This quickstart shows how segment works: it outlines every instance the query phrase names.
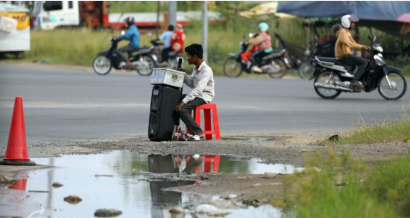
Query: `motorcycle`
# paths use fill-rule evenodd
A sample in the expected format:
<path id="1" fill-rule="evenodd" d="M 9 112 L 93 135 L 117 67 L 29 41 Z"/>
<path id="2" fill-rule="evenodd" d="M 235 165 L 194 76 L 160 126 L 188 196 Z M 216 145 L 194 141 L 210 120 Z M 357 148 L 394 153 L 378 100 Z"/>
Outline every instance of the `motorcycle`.
<path id="1" fill-rule="evenodd" d="M 287 55 L 286 49 L 279 51 L 274 51 L 268 54 L 263 57 L 260 64 L 262 71 L 261 73 L 253 71 L 251 66 L 248 68 L 246 63 L 242 62 L 241 54 L 247 51 L 248 47 L 246 43 L 245 36 L 243 36 L 243 40 L 239 43 L 241 47 L 238 53 L 230 53 L 228 59 L 225 61 L 223 66 L 224 74 L 229 77 L 238 77 L 243 73 L 241 72 L 260 74 L 268 74 L 272 78 L 281 78 L 287 73 L 287 68 L 285 63 L 285 59 Z M 252 38 L 253 34 L 250 34 L 249 37 Z"/>
<path id="2" fill-rule="evenodd" d="M 128 53 L 130 54 L 131 65 L 127 66 L 125 65 L 126 61 L 122 59 L 117 50 L 118 45 L 118 41 L 113 37 L 110 39 L 111 43 L 107 51 L 99 52 L 93 62 L 93 68 L 95 72 L 99 75 L 107 75 L 111 70 L 113 66 L 116 69 L 135 70 L 142 76 L 149 76 L 152 72 L 156 62 L 157 58 L 153 53 L 154 46 L 141 48 Z"/>
<path id="3" fill-rule="evenodd" d="M 306 57 L 306 58 L 301 64 L 298 69 L 300 74 L 301 78 L 305 79 L 309 79 L 313 74 L 315 70 L 315 67 L 314 67 L 312 62 L 315 58 L 316 56 L 329 57 L 334 57 L 334 53 L 333 52 L 331 56 L 328 51 L 323 53 L 323 49 L 328 49 L 321 46 L 320 44 L 316 44 L 316 46 L 313 50 L 313 51 L 310 49 L 306 49 L 304 53 Z M 362 53 L 354 50 L 352 50 L 352 54 L 355 56 L 359 56 L 360 57 Z M 369 53 L 365 52 L 363 57 L 368 57 Z"/>
<path id="4" fill-rule="evenodd" d="M 168 61 L 166 66 L 161 65 L 158 61 L 155 61 L 155 67 L 166 67 L 170 69 L 175 69 L 178 65 L 177 59 L 182 58 L 179 53 L 178 51 L 170 51 L 168 54 Z M 150 42 L 154 47 L 153 54 L 156 55 L 161 54 L 162 50 L 164 49 L 163 45 L 165 44 L 159 40 L 151 40 Z M 155 59 L 158 60 L 158 59 L 159 58 Z"/>
<path id="5" fill-rule="evenodd" d="M 316 48 L 312 51 L 309 49 L 306 50 L 305 53 L 306 58 L 301 64 L 298 69 L 301 78 L 306 79 L 310 78 L 313 75 L 315 68 L 313 65 L 312 61 L 314 60 L 315 56 L 318 56 L 319 54 L 318 49 Z"/>
<path id="6" fill-rule="evenodd" d="M 401 70 L 391 66 L 387 66 L 382 55 L 383 49 L 381 45 L 376 43 L 377 36 L 373 37 L 371 32 L 368 36 L 371 42 L 371 57 L 370 62 L 366 68 L 365 72 L 359 81 L 364 85 L 364 91 L 369 92 L 373 91 L 377 88 L 380 95 L 387 100 L 398 100 L 406 93 L 407 87 L 406 79 L 402 75 Z M 357 66 L 352 66 L 341 63 L 335 58 L 325 58 L 316 56 L 312 63 L 315 65 L 315 71 L 310 80 L 314 79 L 314 89 L 319 96 L 325 99 L 333 99 L 340 95 L 343 92 L 360 92 L 363 90 L 355 90 L 350 87 L 350 83 L 353 78 L 354 74 L 357 70 Z"/>

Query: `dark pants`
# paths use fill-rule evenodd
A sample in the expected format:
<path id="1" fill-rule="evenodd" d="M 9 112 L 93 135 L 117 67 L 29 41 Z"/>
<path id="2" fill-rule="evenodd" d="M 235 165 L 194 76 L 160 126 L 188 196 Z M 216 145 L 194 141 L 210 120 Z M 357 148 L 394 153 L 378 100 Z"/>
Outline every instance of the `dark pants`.
<path id="1" fill-rule="evenodd" d="M 359 81 L 363 74 L 368 63 L 368 62 L 366 59 L 358 57 L 356 57 L 352 55 L 346 55 L 340 59 L 338 60 L 341 62 L 348 65 L 353 65 L 358 66 L 358 69 L 354 76 L 353 80 L 351 81 L 354 82 Z"/>
<path id="2" fill-rule="evenodd" d="M 189 130 L 192 134 L 196 135 L 204 131 L 201 129 L 190 114 L 191 111 L 196 107 L 207 103 L 201 98 L 198 98 L 198 97 L 193 100 L 183 105 L 179 111 L 177 112 L 182 121 L 184 122 Z"/>
<path id="3" fill-rule="evenodd" d="M 160 62 L 168 62 L 169 56 L 169 52 L 172 51 L 171 48 L 164 48 L 162 51 L 161 55 L 162 57 L 162 61 Z"/>
<path id="4" fill-rule="evenodd" d="M 127 58 L 124 53 L 127 52 L 128 52 L 128 56 L 130 56 L 130 54 L 132 51 L 139 50 L 135 48 L 130 45 L 125 45 L 127 46 L 122 47 L 116 51 L 120 52 L 119 53 L 119 54 L 124 61 L 128 60 L 127 59 Z"/>
<path id="5" fill-rule="evenodd" d="M 258 66 L 259 66 L 263 58 L 267 53 L 266 53 L 263 51 L 259 51 L 255 52 L 252 56 L 252 57 L 255 61 L 255 65 Z"/>

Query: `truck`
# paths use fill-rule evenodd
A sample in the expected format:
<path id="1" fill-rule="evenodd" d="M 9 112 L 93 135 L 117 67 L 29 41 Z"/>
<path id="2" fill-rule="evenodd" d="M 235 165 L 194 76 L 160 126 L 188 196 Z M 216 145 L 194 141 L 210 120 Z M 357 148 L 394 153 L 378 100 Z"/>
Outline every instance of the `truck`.
<path id="1" fill-rule="evenodd" d="M 2 54 L 9 53 L 14 54 L 17 58 L 21 58 L 24 52 L 25 51 L 30 50 L 30 18 L 28 14 L 29 10 L 25 8 L 5 3 L 0 3 L 0 53 Z"/>
<path id="2" fill-rule="evenodd" d="M 76 27 L 83 26 L 95 28 L 96 27 L 116 29 L 125 27 L 126 23 L 123 21 L 127 17 L 134 17 L 136 25 L 141 31 L 159 28 L 166 28 L 168 19 L 168 13 L 164 12 L 160 14 L 158 23 L 157 20 L 157 13 L 153 12 L 137 13 L 109 13 L 109 2 L 103 1 L 43 1 L 37 19 L 38 23 L 37 25 L 43 30 L 51 30 L 60 27 Z M 184 12 L 176 12 L 177 22 L 185 26 L 191 24 L 193 20 L 198 19 L 198 20 L 202 19 L 201 15 L 202 11 L 186 11 Z M 211 24 L 218 22 L 224 22 L 224 20 L 218 12 L 210 11 L 208 15 Z"/>

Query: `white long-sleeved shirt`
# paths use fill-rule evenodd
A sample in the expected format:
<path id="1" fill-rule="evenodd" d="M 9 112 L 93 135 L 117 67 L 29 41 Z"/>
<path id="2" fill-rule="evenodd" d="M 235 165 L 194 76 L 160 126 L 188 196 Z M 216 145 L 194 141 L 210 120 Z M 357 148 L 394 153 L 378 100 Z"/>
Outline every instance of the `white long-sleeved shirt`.
<path id="1" fill-rule="evenodd" d="M 195 65 L 193 72 L 191 76 L 185 75 L 184 78 L 184 82 L 188 87 L 192 88 L 192 91 L 182 100 L 185 104 L 193 100 L 197 97 L 202 98 L 205 102 L 210 103 L 213 99 L 215 94 L 214 91 L 214 85 L 213 72 L 211 68 L 203 61 L 203 62 L 197 70 Z"/>

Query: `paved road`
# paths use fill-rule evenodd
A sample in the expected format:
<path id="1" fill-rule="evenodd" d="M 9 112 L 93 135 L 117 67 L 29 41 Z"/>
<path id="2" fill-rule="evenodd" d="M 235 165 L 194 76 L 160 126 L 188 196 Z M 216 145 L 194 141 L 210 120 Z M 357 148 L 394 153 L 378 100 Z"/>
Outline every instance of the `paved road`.
<path id="1" fill-rule="evenodd" d="M 59 69 L 47 69 L 0 64 L 0 147 L 6 146 L 9 132 L 15 96 L 23 96 L 23 101 L 28 145 L 44 142 L 102 140 L 118 140 L 139 135 L 146 135 L 148 126 L 148 116 L 151 93 L 150 77 L 140 77 L 138 74 L 112 73 L 106 76 L 99 76 L 91 71 L 78 71 Z M 352 127 L 352 122 L 356 123 L 362 119 L 367 123 L 388 119 L 395 120 L 403 113 L 404 108 L 410 108 L 410 95 L 408 92 L 400 101 L 386 101 L 376 92 L 370 93 L 350 94 L 342 93 L 336 100 L 323 100 L 314 92 L 312 82 L 298 79 L 287 79 L 277 80 L 266 78 L 243 78 L 233 79 L 222 77 L 216 77 L 216 96 L 214 102 L 218 105 L 219 120 L 222 134 L 233 133 L 309 130 L 338 130 Z"/>

